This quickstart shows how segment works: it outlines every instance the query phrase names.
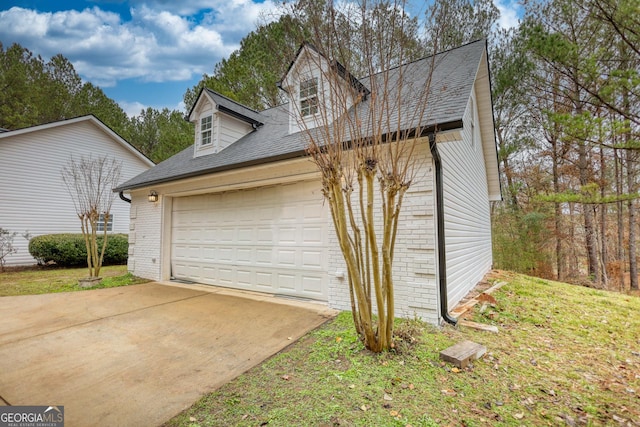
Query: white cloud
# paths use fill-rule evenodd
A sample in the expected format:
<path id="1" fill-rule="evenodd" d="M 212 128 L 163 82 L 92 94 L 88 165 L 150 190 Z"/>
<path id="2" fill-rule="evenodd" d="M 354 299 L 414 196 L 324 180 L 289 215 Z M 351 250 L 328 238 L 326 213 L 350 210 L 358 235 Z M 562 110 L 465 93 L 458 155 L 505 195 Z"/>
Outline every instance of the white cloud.
<path id="1" fill-rule="evenodd" d="M 121 107 L 130 118 L 139 115 L 142 110 L 146 110 L 148 106 L 145 105 L 139 102 L 118 101 L 119 106 Z"/>
<path id="2" fill-rule="evenodd" d="M 500 17 L 497 24 L 501 27 L 505 29 L 516 27 L 519 25 L 519 18 L 522 14 L 522 7 L 517 1 L 511 0 L 494 0 L 494 4 L 500 12 Z"/>
<path id="3" fill-rule="evenodd" d="M 16 7 L 0 12 L 0 39 L 7 44 L 16 42 L 35 53 L 47 58 L 60 53 L 71 61 L 79 74 L 85 79 L 104 87 L 112 86 L 122 79 L 136 79 L 146 82 L 185 81 L 210 71 L 217 62 L 238 47 L 240 39 L 254 29 L 260 14 L 276 7 L 268 0 L 263 3 L 254 3 L 250 0 L 185 0 L 178 2 L 162 0 L 149 0 L 145 2 L 132 0 L 130 9 L 131 21 L 123 21 L 117 13 L 104 11 L 98 7 L 88 8 L 81 11 L 69 10 L 50 13 Z"/>

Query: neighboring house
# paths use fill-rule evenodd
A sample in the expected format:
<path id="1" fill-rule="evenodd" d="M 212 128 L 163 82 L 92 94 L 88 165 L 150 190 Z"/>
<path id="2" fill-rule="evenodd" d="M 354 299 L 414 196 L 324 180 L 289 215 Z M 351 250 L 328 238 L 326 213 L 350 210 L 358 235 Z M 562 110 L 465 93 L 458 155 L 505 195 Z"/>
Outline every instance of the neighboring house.
<path id="1" fill-rule="evenodd" d="M 76 159 L 107 156 L 122 163 L 120 183 L 126 181 L 150 168 L 155 164 L 94 116 L 89 115 L 72 119 L 0 133 L 0 227 L 19 234 L 14 238 L 14 246 L 19 250 L 6 258 L 6 265 L 24 265 L 35 264 L 36 260 L 28 253 L 28 242 L 20 235 L 28 230 L 32 237 L 53 233 L 81 233 L 81 226 L 70 195 L 62 179 L 61 171 L 72 156 Z M 116 195 L 111 210 L 112 216 L 106 225 L 109 232 L 118 233 L 129 233 L 130 204 L 122 200 Z"/>
<path id="2" fill-rule="evenodd" d="M 308 99 L 327 85 L 320 73 L 310 72 L 312 78 L 296 75 L 310 57 L 319 55 L 310 45 L 304 45 L 280 85 L 291 96 L 288 104 L 257 112 L 204 88 L 188 117 L 196 125 L 194 145 L 121 185 L 118 189 L 132 192 L 129 270 L 136 275 L 155 280 L 179 280 L 321 301 L 336 309 L 350 309 L 346 270 L 327 205 L 323 200 L 318 170 L 305 154 L 306 142 L 299 125 L 319 113 L 322 103 Z M 435 324 L 448 317 L 447 307 L 456 304 L 492 266 L 490 202 L 501 199 L 493 120 L 486 42 L 478 41 L 435 56 L 430 102 L 425 113 L 429 131 L 417 148 L 420 170 L 405 199 L 395 252 L 395 315 L 406 317 L 418 316 Z M 412 85 L 424 85 L 431 62 L 429 58 L 406 65 Z M 368 95 L 368 79 L 346 78 Z M 364 99 L 352 108 L 366 108 L 368 97 Z M 437 235 L 439 220 L 445 229 L 444 236 Z M 151 193 L 159 195 L 156 202 L 147 201 Z M 410 92 L 402 102 L 415 102 Z M 437 181 L 440 169 L 445 179 Z M 432 148 L 429 135 L 437 141 Z"/>

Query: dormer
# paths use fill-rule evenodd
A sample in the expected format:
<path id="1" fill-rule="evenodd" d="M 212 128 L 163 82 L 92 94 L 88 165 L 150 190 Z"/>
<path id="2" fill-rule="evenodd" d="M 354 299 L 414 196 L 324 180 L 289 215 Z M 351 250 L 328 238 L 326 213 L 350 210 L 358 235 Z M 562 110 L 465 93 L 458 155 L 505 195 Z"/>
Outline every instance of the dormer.
<path id="1" fill-rule="evenodd" d="M 204 88 L 200 93 L 189 115 L 189 121 L 195 124 L 194 157 L 218 153 L 227 147 L 263 124 L 261 114 L 209 89 Z"/>
<path id="2" fill-rule="evenodd" d="M 324 124 L 331 124 L 336 118 L 345 113 L 360 100 L 369 95 L 369 90 L 347 71 L 343 65 L 336 61 L 330 61 L 311 44 L 305 43 L 300 48 L 285 75 L 278 85 L 282 90 L 286 92 L 289 99 L 289 133 L 294 133 L 306 129 L 314 128 Z"/>

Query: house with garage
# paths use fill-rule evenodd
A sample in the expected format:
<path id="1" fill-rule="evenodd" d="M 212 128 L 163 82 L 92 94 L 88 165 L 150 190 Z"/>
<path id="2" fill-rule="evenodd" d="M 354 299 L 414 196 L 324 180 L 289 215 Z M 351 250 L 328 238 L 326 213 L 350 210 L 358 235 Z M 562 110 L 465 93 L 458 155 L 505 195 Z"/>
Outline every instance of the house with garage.
<path id="1" fill-rule="evenodd" d="M 6 257 L 6 266 L 35 264 L 36 260 L 28 253 L 28 241 L 21 235 L 27 232 L 33 237 L 44 234 L 63 233 L 81 233 L 81 227 L 70 195 L 62 179 L 61 170 L 70 159 L 108 157 L 122 163 L 120 182 L 126 181 L 151 168 L 155 164 L 92 114 L 80 117 L 16 130 L 0 132 L 0 216 L 0 227 L 12 233 L 17 232 L 12 245 L 18 251 Z M 99 227 L 105 227 L 110 233 L 129 233 L 130 204 L 117 197 L 112 206 L 111 215 L 107 223 L 99 223 Z"/>
<path id="2" fill-rule="evenodd" d="M 348 112 L 324 111 L 322 66 L 341 68 L 339 63 L 321 57 L 315 68 L 304 65 L 320 56 L 313 46 L 303 45 L 280 85 L 290 102 L 257 112 L 208 89 L 203 89 L 188 116 L 195 126 L 194 145 L 119 186 L 116 190 L 130 192 L 132 200 L 129 239 L 129 270 L 135 275 L 161 281 L 176 280 L 320 301 L 335 309 L 351 309 L 345 265 L 322 191 L 319 171 L 306 152 L 308 142 L 304 135 L 319 116 L 335 118 L 366 107 L 377 90 L 370 77 L 358 79 L 344 72 L 342 84 L 357 87 L 362 96 L 351 98 Z M 397 239 L 394 272 L 396 316 L 419 317 L 435 324 L 450 319 L 447 311 L 475 286 L 492 266 L 490 203 L 501 199 L 492 109 L 486 41 L 478 41 L 401 67 L 413 88 L 429 84 L 429 103 L 421 110 L 423 115 L 415 153 L 418 172 L 405 198 Z M 420 110 L 412 89 L 403 91 L 401 101 Z M 406 132 L 417 132 L 408 121 Z"/>

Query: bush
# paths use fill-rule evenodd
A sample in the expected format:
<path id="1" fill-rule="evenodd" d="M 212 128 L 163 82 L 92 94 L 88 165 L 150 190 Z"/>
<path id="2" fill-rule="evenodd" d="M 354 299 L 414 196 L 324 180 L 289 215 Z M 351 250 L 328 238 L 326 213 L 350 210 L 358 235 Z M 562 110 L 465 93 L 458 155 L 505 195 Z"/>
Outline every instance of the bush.
<path id="1" fill-rule="evenodd" d="M 52 262 L 60 266 L 69 267 L 87 266 L 87 255 L 85 241 L 82 234 L 50 234 L 35 237 L 30 240 L 29 245 L 29 253 L 41 264 Z M 107 245 L 104 255 L 103 265 L 117 265 L 126 264 L 128 256 L 128 236 L 124 234 L 114 234 L 108 236 Z M 102 237 L 99 235 L 97 240 L 99 251 L 102 247 Z"/>

